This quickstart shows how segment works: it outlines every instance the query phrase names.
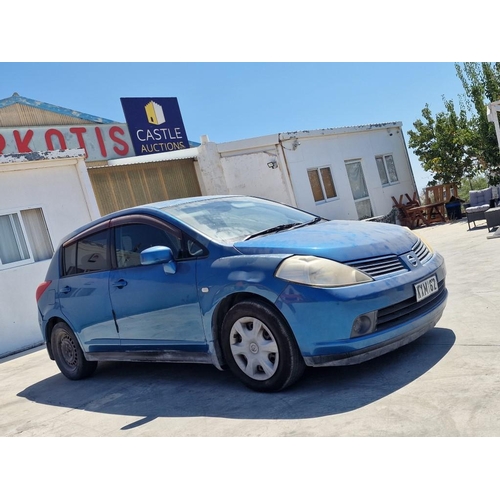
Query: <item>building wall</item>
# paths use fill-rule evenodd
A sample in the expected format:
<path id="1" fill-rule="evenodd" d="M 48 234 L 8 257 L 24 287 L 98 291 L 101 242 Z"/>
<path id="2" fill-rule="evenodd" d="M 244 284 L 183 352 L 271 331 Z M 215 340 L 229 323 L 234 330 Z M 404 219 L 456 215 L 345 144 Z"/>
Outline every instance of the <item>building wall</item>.
<path id="1" fill-rule="evenodd" d="M 372 206 L 374 216 L 388 214 L 393 206 L 392 195 L 396 198 L 407 192 L 411 197 L 417 189 L 411 169 L 402 131 L 398 124 L 391 127 L 385 127 L 342 129 L 346 132 L 331 132 L 325 131 L 324 135 L 318 136 L 305 132 L 281 137 L 298 206 L 303 209 L 333 219 L 358 219 L 357 213 L 345 165 L 346 161 L 357 160 L 361 162 Z M 328 201 L 315 202 L 312 193 L 307 173 L 308 168 L 330 166 L 338 197 Z M 387 186 L 382 186 L 375 159 L 377 155 L 392 154 L 398 175 L 398 182 Z M 292 144 L 296 139 L 299 144 L 293 149 Z"/>
<path id="2" fill-rule="evenodd" d="M 49 154 L 43 159 L 27 160 L 21 155 L 0 156 L 0 215 L 31 208 L 41 208 L 43 213 L 52 244 L 54 248 L 64 236 L 79 226 L 89 222 L 99 214 L 91 193 L 82 150 L 65 156 L 64 153 Z M 29 348 L 42 342 L 42 337 L 39 329 L 35 294 L 37 286 L 44 280 L 50 259 L 26 264 L 12 264 L 7 268 L 0 266 L 0 357 Z"/>
<path id="3" fill-rule="evenodd" d="M 393 206 L 392 195 L 397 199 L 406 193 L 410 196 L 417 190 L 399 121 L 381 126 L 368 126 L 274 135 L 217 144 L 202 141 L 198 158 L 205 194 L 245 194 L 259 196 L 295 206 L 302 209 L 332 219 L 346 219 L 357 220 L 358 216 L 345 165 L 345 161 L 356 160 L 361 162 L 372 206 L 373 216 L 384 215 L 390 212 Z M 308 168 L 330 167 L 338 197 L 325 201 L 315 202 L 308 175 Z M 379 174 L 375 157 L 388 154 L 393 156 L 398 176 L 398 182 L 383 186 Z M 267 163 L 274 163 L 271 169 Z"/>
<path id="4" fill-rule="evenodd" d="M 291 205 L 295 205 L 295 200 L 284 160 L 280 158 L 277 135 L 255 138 L 218 144 L 210 142 L 205 135 L 202 139 L 202 143 L 198 148 L 198 170 L 203 194 L 229 194 L 252 195 L 266 198 Z"/>

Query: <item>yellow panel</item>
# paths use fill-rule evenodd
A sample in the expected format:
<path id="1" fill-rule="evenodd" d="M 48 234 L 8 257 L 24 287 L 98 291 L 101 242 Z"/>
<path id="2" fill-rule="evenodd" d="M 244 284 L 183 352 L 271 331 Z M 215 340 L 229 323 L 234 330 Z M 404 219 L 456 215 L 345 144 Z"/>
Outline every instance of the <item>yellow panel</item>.
<path id="1" fill-rule="evenodd" d="M 102 215 L 121 209 L 163 200 L 188 197 L 202 195 L 192 159 L 174 161 L 90 169 L 88 170 L 98 205 Z"/>

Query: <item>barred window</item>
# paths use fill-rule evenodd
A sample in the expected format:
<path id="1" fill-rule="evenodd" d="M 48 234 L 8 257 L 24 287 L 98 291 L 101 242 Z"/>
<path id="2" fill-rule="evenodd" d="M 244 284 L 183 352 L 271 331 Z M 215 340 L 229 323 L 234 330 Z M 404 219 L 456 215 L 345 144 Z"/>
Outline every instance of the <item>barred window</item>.
<path id="1" fill-rule="evenodd" d="M 24 264 L 48 259 L 52 257 L 53 253 L 53 247 L 41 207 L 12 212 L 0 215 L 0 268 L 13 267 L 20 264 Z"/>

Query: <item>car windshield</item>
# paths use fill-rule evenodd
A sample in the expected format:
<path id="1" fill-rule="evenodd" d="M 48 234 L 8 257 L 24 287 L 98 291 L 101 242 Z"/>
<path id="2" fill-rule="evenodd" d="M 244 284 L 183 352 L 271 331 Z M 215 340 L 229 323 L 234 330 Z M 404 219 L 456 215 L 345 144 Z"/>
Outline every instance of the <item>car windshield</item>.
<path id="1" fill-rule="evenodd" d="M 263 199 L 247 197 L 230 197 L 191 201 L 181 204 L 162 208 L 161 210 L 180 220 L 211 239 L 226 243 L 230 243 L 251 237 L 291 228 L 319 220 L 315 215 L 284 205 Z"/>

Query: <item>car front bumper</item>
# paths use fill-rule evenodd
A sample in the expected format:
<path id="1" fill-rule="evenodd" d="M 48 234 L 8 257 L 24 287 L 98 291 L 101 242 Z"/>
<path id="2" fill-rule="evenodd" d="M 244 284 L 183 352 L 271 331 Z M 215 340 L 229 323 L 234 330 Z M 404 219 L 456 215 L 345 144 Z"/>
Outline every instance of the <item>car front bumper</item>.
<path id="1" fill-rule="evenodd" d="M 441 317 L 446 305 L 448 294 L 445 284 L 446 269 L 442 256 L 435 254 L 430 261 L 412 271 L 368 283 L 348 287 L 332 288 L 317 288 L 294 284 L 287 285 L 276 304 L 288 322 L 294 335 L 306 364 L 310 366 L 328 366 L 356 364 L 378 356 L 395 349 L 414 340 L 434 327 Z M 416 300 L 415 285 L 427 279 L 433 275 L 439 284 L 439 290 L 430 298 L 421 302 Z M 352 333 L 354 323 L 359 316 L 373 312 L 377 318 L 376 328 L 370 333 L 357 336 Z"/>

